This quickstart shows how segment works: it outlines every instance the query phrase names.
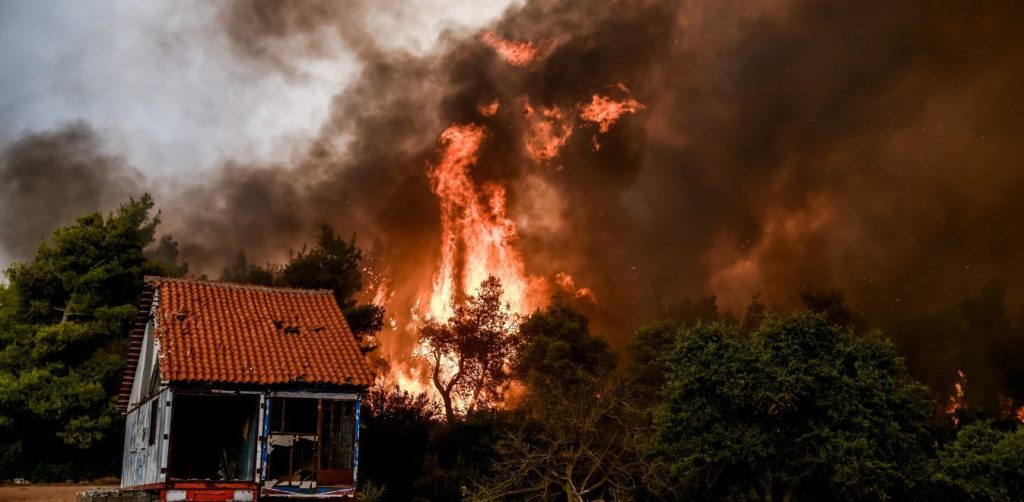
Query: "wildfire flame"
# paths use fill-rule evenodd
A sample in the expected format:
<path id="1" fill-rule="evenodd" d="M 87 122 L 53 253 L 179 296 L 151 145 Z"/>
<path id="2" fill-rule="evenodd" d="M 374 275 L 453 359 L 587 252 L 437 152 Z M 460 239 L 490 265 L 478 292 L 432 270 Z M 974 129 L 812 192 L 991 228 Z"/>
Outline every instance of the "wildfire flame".
<path id="1" fill-rule="evenodd" d="M 598 124 L 600 133 L 607 133 L 610 129 L 623 115 L 633 113 L 645 109 L 645 106 L 634 99 L 630 98 L 619 101 L 603 95 L 593 94 L 590 103 L 583 105 L 580 113 L 580 117 L 585 120 Z"/>
<path id="2" fill-rule="evenodd" d="M 534 161 L 542 162 L 556 157 L 573 132 L 572 124 L 564 117 L 562 111 L 557 106 L 547 107 L 541 107 L 539 112 L 535 110 L 527 98 L 524 102 L 524 116 L 528 126 L 524 141 L 525 149 Z"/>
<path id="3" fill-rule="evenodd" d="M 440 149 L 436 161 L 427 165 L 427 173 L 433 193 L 438 197 L 441 221 L 440 258 L 432 277 L 429 292 L 422 291 L 413 297 L 410 320 L 403 328 L 406 333 L 416 333 L 426 318 L 447 322 L 453 315 L 453 305 L 464 300 L 489 276 L 494 276 L 502 283 L 504 301 L 513 312 L 524 315 L 541 306 L 553 290 L 561 290 L 575 297 L 595 302 L 595 295 L 589 288 L 578 287 L 572 277 L 565 273 L 559 274 L 550 281 L 525 274 L 523 259 L 517 247 L 518 234 L 515 222 L 506 215 L 506 187 L 495 180 L 478 184 L 471 175 L 471 170 L 478 161 L 480 149 L 487 137 L 487 129 L 482 125 L 457 123 L 448 127 L 439 136 Z M 533 108 L 528 98 L 522 98 L 525 125 L 524 150 L 533 161 L 542 162 L 557 157 L 572 135 L 576 118 L 596 123 L 601 134 L 607 132 L 622 115 L 644 109 L 644 105 L 629 97 L 620 101 L 594 93 L 590 102 L 575 105 L 578 114 L 555 105 Z M 427 363 L 421 358 L 407 359 L 404 354 L 392 354 L 390 378 L 402 388 L 412 392 L 430 391 L 432 387 L 426 383 Z M 532 43 L 506 40 L 486 31 L 481 39 L 512 66 L 523 67 L 535 60 L 539 51 Z M 476 110 L 483 117 L 494 117 L 502 105 L 498 99 L 478 102 Z M 393 296 L 390 283 L 381 283 L 373 293 L 374 301 L 390 301 Z M 411 355 L 420 356 L 430 354 L 432 349 L 421 340 Z M 449 372 L 456 362 L 446 359 L 441 362 L 441 372 Z M 397 336 L 399 328 L 393 319 L 391 325 Z M 628 93 L 628 88 L 618 83 L 618 90 Z M 456 403 L 462 410 L 469 403 Z"/>
<path id="4" fill-rule="evenodd" d="M 500 105 L 499 100 L 495 99 L 489 103 L 479 103 L 477 106 L 477 111 L 482 115 L 486 117 L 490 117 L 495 115 L 499 109 Z"/>
<path id="5" fill-rule="evenodd" d="M 945 411 L 954 425 L 960 425 L 960 420 L 958 413 L 960 411 L 966 409 L 965 389 L 967 381 L 966 374 L 963 370 L 958 370 L 958 381 L 954 383 L 954 393 L 948 399 Z"/>
<path id="6" fill-rule="evenodd" d="M 508 62 L 511 66 L 521 67 L 525 66 L 531 62 L 537 56 L 537 50 L 531 42 L 520 42 L 503 39 L 488 31 L 484 33 L 482 39 L 487 45 L 491 47 Z"/>
<path id="7" fill-rule="evenodd" d="M 438 196 L 441 207 L 441 261 L 433 280 L 431 296 L 426 306 L 428 315 L 436 319 L 449 319 L 452 314 L 452 301 L 460 299 L 473 290 L 490 275 L 498 277 L 504 289 L 504 299 L 514 312 L 525 313 L 534 306 L 529 302 L 531 281 L 525 274 L 521 255 L 514 246 L 517 236 L 515 225 L 505 214 L 505 187 L 496 183 L 486 183 L 478 188 L 470 177 L 469 168 L 477 162 L 479 149 L 486 135 L 484 128 L 474 125 L 455 124 L 446 129 L 439 138 L 443 148 L 439 160 L 428 172 L 434 193 Z"/>

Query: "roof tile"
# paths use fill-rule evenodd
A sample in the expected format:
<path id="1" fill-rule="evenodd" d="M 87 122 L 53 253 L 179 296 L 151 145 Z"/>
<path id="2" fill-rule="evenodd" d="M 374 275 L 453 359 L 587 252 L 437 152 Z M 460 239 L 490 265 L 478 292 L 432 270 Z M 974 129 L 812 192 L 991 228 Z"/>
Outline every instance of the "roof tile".
<path id="1" fill-rule="evenodd" d="M 256 286 L 204 281 L 151 277 L 146 280 L 156 289 L 159 301 L 155 314 L 162 376 L 173 382 L 220 382 L 248 384 L 283 384 L 297 382 L 300 375 L 304 383 L 371 385 L 373 376 L 333 294 L 328 290 L 305 290 Z M 299 328 L 296 334 L 287 328 Z"/>

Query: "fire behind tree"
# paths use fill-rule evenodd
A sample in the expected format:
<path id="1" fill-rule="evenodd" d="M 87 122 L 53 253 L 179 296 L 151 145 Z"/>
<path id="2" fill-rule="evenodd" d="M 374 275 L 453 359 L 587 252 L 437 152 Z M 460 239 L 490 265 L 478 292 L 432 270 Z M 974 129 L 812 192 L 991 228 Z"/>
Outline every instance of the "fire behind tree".
<path id="1" fill-rule="evenodd" d="M 971 377 L 970 393 L 1023 398 L 1019 321 L 1009 329 L 981 324 L 956 303 L 993 279 L 1006 281 L 1004 311 L 1012 318 L 1020 311 L 1023 255 L 1019 219 L 1024 209 L 1021 149 L 1024 75 L 1019 30 L 1024 8 L 1019 2 L 990 2 L 983 7 L 918 0 L 880 7 L 865 1 L 841 4 L 796 0 L 761 2 L 652 2 L 607 2 L 599 12 L 575 1 L 536 1 L 514 6 L 484 30 L 450 30 L 424 55 L 391 49 L 366 22 L 376 4 L 238 2 L 226 3 L 220 17 L 240 62 L 301 78 L 287 62 L 294 57 L 328 57 L 332 40 L 349 46 L 361 65 L 360 77 L 336 96 L 316 139 L 296 145 L 296 157 L 275 165 L 228 164 L 212 179 L 183 182 L 181 199 L 163 198 L 164 220 L 194 270 L 218 270 L 241 248 L 260 263 L 308 240 L 321 220 L 379 246 L 377 286 L 367 294 L 385 300 L 393 321 L 381 336 L 382 350 L 400 365 L 417 345 L 411 311 L 443 317 L 444 296 L 467 293 L 482 273 L 474 267 L 499 255 L 513 273 L 496 271 L 522 311 L 562 286 L 592 301 L 588 315 L 620 347 L 633 328 L 692 298 L 716 294 L 719 306 L 740 313 L 755 293 L 774 306 L 797 307 L 800 292 L 837 286 L 871 325 L 885 326 L 933 389 L 951 389 L 959 368 Z M 67 135 L 49 134 L 13 144 L 5 152 L 2 243 L 31 250 L 37 239 L 17 229 L 46 226 L 44 201 L 63 200 L 77 208 L 75 194 L 33 183 L 83 171 L 111 186 L 140 185 L 113 161 L 109 169 L 79 169 L 111 158 L 57 147 Z M 451 192 L 437 180 L 446 159 L 454 160 L 453 179 L 470 192 Z M 469 131 L 467 147 L 456 152 L 455 131 Z M 42 186 L 21 196 L 18 186 Z M 407 380 L 426 382 L 409 368 Z"/>

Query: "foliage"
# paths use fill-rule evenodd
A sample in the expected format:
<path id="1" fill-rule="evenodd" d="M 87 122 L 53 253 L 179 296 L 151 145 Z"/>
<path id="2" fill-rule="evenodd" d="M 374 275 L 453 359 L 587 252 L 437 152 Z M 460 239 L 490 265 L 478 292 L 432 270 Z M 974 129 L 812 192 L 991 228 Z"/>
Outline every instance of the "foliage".
<path id="1" fill-rule="evenodd" d="M 150 261 L 158 265 L 162 269 L 158 275 L 165 277 L 184 277 L 188 272 L 188 264 L 178 260 L 180 253 L 177 242 L 169 235 L 163 235 L 157 243 L 144 251 L 144 256 Z"/>
<path id="2" fill-rule="evenodd" d="M 627 350 L 630 360 L 627 370 L 627 374 L 633 383 L 639 398 L 648 403 L 653 403 L 658 399 L 660 390 L 664 385 L 669 368 L 668 363 L 663 356 L 671 350 L 681 327 L 674 321 L 657 321 L 638 329 L 628 341 Z"/>
<path id="3" fill-rule="evenodd" d="M 332 290 L 340 306 L 344 309 L 354 306 L 356 302 L 353 295 L 362 289 L 360 264 L 362 252 L 356 245 L 354 235 L 347 241 L 336 235 L 332 227 L 324 222 L 321 227 L 315 246 L 311 249 L 304 249 L 292 255 L 289 261 L 284 267 L 278 280 L 279 284 L 292 287 L 313 289 L 320 288 Z"/>
<path id="4" fill-rule="evenodd" d="M 670 366 L 661 404 L 657 406 L 650 452 L 666 464 L 669 477 L 678 481 L 676 489 L 683 494 L 711 498 L 888 498 L 905 492 L 923 477 L 931 405 L 926 388 L 911 379 L 891 343 L 876 334 L 864 337 L 828 324 L 823 315 L 807 313 L 786 318 L 769 318 L 749 337 L 741 336 L 735 327 L 723 324 L 699 325 L 683 332 L 664 362 Z"/>
<path id="5" fill-rule="evenodd" d="M 248 284 L 331 290 L 354 334 L 361 338 L 379 331 L 383 328 L 384 310 L 382 306 L 370 304 L 358 304 L 356 297 L 362 290 L 362 251 L 356 244 L 354 235 L 347 241 L 338 236 L 330 225 L 323 223 L 315 245 L 309 249 L 305 248 L 291 255 L 289 260 L 282 268 L 270 264 L 263 268 L 249 261 L 244 252 L 240 252 L 230 266 L 223 269 L 219 280 Z"/>
<path id="6" fill-rule="evenodd" d="M 520 333 L 524 343 L 516 363 L 515 374 L 526 385 L 526 395 L 520 407 L 524 417 L 495 444 L 499 459 L 485 480 L 474 489 L 471 499 L 478 500 L 532 499 L 545 500 L 558 497 L 570 500 L 597 499 L 603 497 L 618 498 L 637 490 L 636 484 L 642 477 L 642 464 L 637 443 L 637 413 L 629 406 L 629 387 L 614 374 L 615 358 L 604 340 L 589 334 L 587 318 L 557 297 L 548 309 L 536 312 L 522 323 Z"/>
<path id="7" fill-rule="evenodd" d="M 946 445 L 938 452 L 936 480 L 941 484 L 957 490 L 970 499 L 1001 501 L 1019 500 L 1019 496 L 1024 493 L 1024 426 L 1012 431 L 1002 431 L 995 429 L 990 422 L 976 422 L 961 429 L 952 443 Z"/>
<path id="8" fill-rule="evenodd" d="M 254 263 L 250 262 L 244 252 L 240 251 L 235 260 L 230 266 L 223 269 L 220 277 L 220 281 L 267 286 L 273 285 L 274 277 L 274 269 L 272 266 L 262 267 Z"/>
<path id="9" fill-rule="evenodd" d="M 661 306 L 657 317 L 660 319 L 669 319 L 683 325 L 693 325 L 701 322 L 708 323 L 719 321 L 724 319 L 728 314 L 724 316 L 719 310 L 717 303 L 717 297 L 712 295 L 700 298 L 696 301 L 687 297 L 673 303 Z"/>
<path id="10" fill-rule="evenodd" d="M 470 410 L 463 419 L 452 422 L 446 421 L 433 428 L 426 447 L 427 453 L 423 466 L 423 473 L 416 483 L 417 500 L 444 501 L 457 501 L 465 499 L 465 495 L 474 482 L 482 478 L 497 456 L 496 445 L 514 423 L 522 419 L 513 414 L 494 409 Z"/>
<path id="11" fill-rule="evenodd" d="M 855 312 L 847 305 L 844 293 L 838 289 L 819 289 L 801 292 L 800 299 L 807 311 L 823 314 L 830 324 L 842 327 L 848 327 L 859 333 L 867 328 L 862 313 Z"/>
<path id="12" fill-rule="evenodd" d="M 379 331 L 383 326 L 383 308 L 375 305 L 358 305 L 355 297 L 362 289 L 362 273 L 360 266 L 362 251 L 356 246 L 354 234 L 347 242 L 337 236 L 331 226 L 323 223 L 316 244 L 311 250 L 304 249 L 292 256 L 275 282 L 278 285 L 302 288 L 319 288 L 330 289 L 344 312 L 354 333 L 358 335 L 367 335 Z"/>
<path id="13" fill-rule="evenodd" d="M 108 474 L 119 463 L 122 420 L 116 409 L 116 398 L 124 368 L 130 330 L 145 274 L 178 273 L 185 267 L 176 263 L 176 243 L 168 237 L 161 240 L 154 250 L 150 248 L 159 219 L 149 215 L 154 203 L 149 196 L 130 201 L 108 217 L 95 213 L 80 217 L 75 224 L 57 230 L 49 243 L 41 243 L 32 262 L 14 264 L 5 272 L 10 283 L 0 290 L 0 476 L 26 475 L 40 477 Z"/>
<path id="14" fill-rule="evenodd" d="M 431 319 L 421 328 L 421 339 L 425 346 L 431 365 L 431 379 L 442 400 L 446 418 L 450 422 L 455 421 L 457 401 L 465 403 L 470 411 L 483 405 L 499 401 L 509 380 L 507 362 L 515 355 L 518 342 L 514 334 L 518 318 L 502 300 L 503 291 L 499 279 L 491 276 L 482 282 L 476 294 L 469 297 L 464 303 L 453 303 L 453 315 L 445 324 Z"/>
<path id="15" fill-rule="evenodd" d="M 422 475 L 428 440 L 434 427 L 438 411 L 433 402 L 424 394 L 413 394 L 403 391 L 396 386 L 379 385 L 370 389 L 363 403 L 361 425 L 360 477 L 368 482 L 362 487 L 365 494 L 375 493 L 376 500 L 410 500 L 415 493 L 415 483 Z M 379 488 L 376 492 L 370 489 L 371 484 Z"/>
<path id="16" fill-rule="evenodd" d="M 570 389 L 590 383 L 587 376 L 599 378 L 606 376 L 615 369 L 615 357 L 604 339 L 590 335 L 588 319 L 560 296 L 555 296 L 547 309 L 535 312 L 521 323 L 519 335 L 522 345 L 515 359 L 514 375 L 518 380 L 527 384 L 531 389 L 540 390 L 554 386 Z"/>
<path id="17" fill-rule="evenodd" d="M 958 371 L 963 370 L 969 382 L 970 395 L 964 406 L 972 413 L 982 413 L 997 418 L 1005 406 L 1000 397 L 1007 396 L 1015 398 L 1014 407 L 1024 407 L 1024 317 L 1011 315 L 1007 302 L 1006 285 L 995 280 L 956 303 L 895 323 L 893 339 L 898 343 L 901 353 L 906 354 L 911 371 L 925 379 L 925 383 L 938 393 L 948 394 L 959 379 Z"/>
<path id="18" fill-rule="evenodd" d="M 386 500 L 385 495 L 388 492 L 385 486 L 379 486 L 371 480 L 368 480 L 363 482 L 359 492 L 357 495 L 357 500 L 364 502 L 382 502 Z"/>

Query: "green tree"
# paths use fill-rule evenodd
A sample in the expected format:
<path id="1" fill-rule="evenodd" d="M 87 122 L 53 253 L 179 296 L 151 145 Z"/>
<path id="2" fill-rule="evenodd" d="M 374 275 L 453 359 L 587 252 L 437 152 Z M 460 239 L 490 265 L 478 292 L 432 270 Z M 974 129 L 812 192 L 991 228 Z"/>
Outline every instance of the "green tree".
<path id="1" fill-rule="evenodd" d="M 1003 431 L 993 428 L 992 423 L 981 421 L 962 427 L 954 441 L 946 445 L 938 452 L 936 480 L 942 485 L 953 488 L 972 500 L 1010 501 L 1019 499 L 1024 492 L 1024 426 L 1012 431 Z"/>
<path id="2" fill-rule="evenodd" d="M 911 379 L 892 344 L 877 333 L 862 337 L 828 323 L 823 315 L 806 313 L 785 318 L 767 318 L 751 336 L 742 336 L 734 325 L 702 324 L 685 331 L 665 358 L 668 370 L 662 401 L 656 409 L 650 452 L 667 466 L 668 479 L 678 480 L 677 490 L 686 495 L 705 498 L 812 499 L 897 498 L 923 478 L 931 405 L 926 387 Z"/>
<path id="3" fill-rule="evenodd" d="M 381 306 L 357 303 L 356 297 L 362 289 L 362 272 L 360 266 L 362 252 L 356 244 L 354 235 L 347 241 L 337 236 L 331 226 L 325 223 L 320 227 L 320 234 L 313 248 L 302 250 L 292 255 L 290 259 L 274 282 L 278 285 L 291 287 L 332 290 L 336 300 L 342 309 L 351 328 L 357 336 L 369 335 L 378 331 L 383 327 L 384 310 Z"/>
<path id="4" fill-rule="evenodd" d="M 627 346 L 627 352 L 630 357 L 627 374 L 634 384 L 639 398 L 645 403 L 652 403 L 656 401 L 665 382 L 668 369 L 668 365 L 663 356 L 671 350 L 682 328 L 676 321 L 657 321 L 638 329 L 628 341 Z"/>
<path id="5" fill-rule="evenodd" d="M 56 230 L 50 242 L 41 244 L 33 261 L 13 265 L 5 271 L 9 282 L 0 291 L 0 476 L 31 475 L 46 477 L 67 477 L 93 470 L 108 474 L 119 457 L 122 420 L 116 409 L 116 398 L 124 367 L 130 329 L 138 308 L 134 307 L 143 288 L 143 276 L 182 269 L 177 263 L 147 258 L 159 218 L 149 216 L 154 201 L 147 195 L 123 205 L 107 217 L 96 213 L 80 217 L 73 225 Z M 169 238 L 162 245 L 177 248 Z"/>

